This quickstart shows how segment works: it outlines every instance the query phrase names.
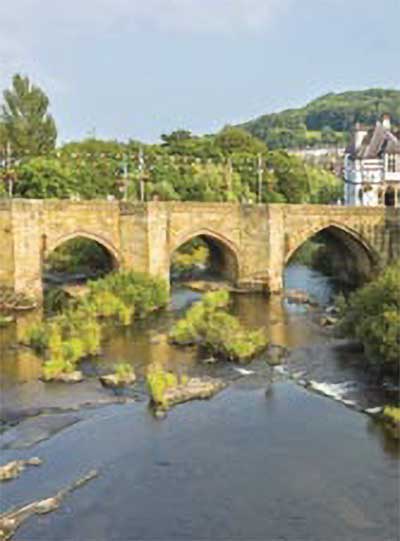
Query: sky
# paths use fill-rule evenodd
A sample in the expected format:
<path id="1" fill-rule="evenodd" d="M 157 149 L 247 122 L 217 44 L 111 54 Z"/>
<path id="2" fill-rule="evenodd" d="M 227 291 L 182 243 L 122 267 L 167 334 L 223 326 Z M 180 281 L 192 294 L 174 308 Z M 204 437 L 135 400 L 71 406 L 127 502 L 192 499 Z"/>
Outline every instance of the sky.
<path id="1" fill-rule="evenodd" d="M 12 75 L 17 72 L 27 75 L 48 94 L 58 129 L 60 142 L 93 136 L 123 140 L 138 139 L 150 142 L 157 141 L 160 134 L 186 128 L 197 134 L 216 132 L 225 125 L 242 122 L 266 113 L 303 105 L 309 100 L 329 92 L 375 87 L 400 88 L 400 0 L 306 0 L 0 0 L 0 90 L 9 87 Z"/>

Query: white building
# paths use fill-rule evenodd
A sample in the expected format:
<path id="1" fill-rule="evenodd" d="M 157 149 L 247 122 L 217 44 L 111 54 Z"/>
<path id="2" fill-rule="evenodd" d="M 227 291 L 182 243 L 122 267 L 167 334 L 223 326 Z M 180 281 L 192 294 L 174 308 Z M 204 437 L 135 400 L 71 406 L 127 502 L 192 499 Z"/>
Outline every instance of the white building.
<path id="1" fill-rule="evenodd" d="M 350 145 L 346 150 L 344 166 L 345 194 L 344 193 L 345 205 L 362 206 L 400 206 L 400 138 L 394 134 L 391 125 L 390 117 L 386 114 L 382 120 L 377 122 L 375 128 L 370 130 L 358 124 L 356 125 Z"/>

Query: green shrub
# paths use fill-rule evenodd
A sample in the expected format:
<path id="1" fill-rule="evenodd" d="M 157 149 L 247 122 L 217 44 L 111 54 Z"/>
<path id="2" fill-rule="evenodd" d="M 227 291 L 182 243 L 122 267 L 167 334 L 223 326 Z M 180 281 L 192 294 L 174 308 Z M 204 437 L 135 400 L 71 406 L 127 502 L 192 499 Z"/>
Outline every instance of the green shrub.
<path id="1" fill-rule="evenodd" d="M 43 365 L 43 380 L 50 380 L 62 374 L 72 373 L 74 371 L 75 367 L 73 363 L 62 359 L 53 359 L 46 361 Z"/>
<path id="2" fill-rule="evenodd" d="M 99 355 L 102 337 L 102 329 L 99 318 L 114 318 L 123 325 L 129 325 L 137 311 L 141 318 L 152 311 L 165 306 L 168 300 L 168 292 L 166 283 L 162 280 L 139 273 L 129 272 L 122 272 L 110 275 L 89 285 L 89 293 L 74 306 L 68 306 L 60 314 L 33 326 L 27 331 L 26 342 L 37 351 L 45 355 L 47 360 L 44 366 L 47 374 L 60 373 L 56 371 L 70 370 L 76 362 L 85 357 Z"/>
<path id="3" fill-rule="evenodd" d="M 129 377 L 133 375 L 134 371 L 132 365 L 128 363 L 124 362 L 121 362 L 116 365 L 115 370 L 115 376 L 116 376 L 118 380 L 122 380 L 122 381 Z"/>
<path id="4" fill-rule="evenodd" d="M 162 407 L 168 407 L 165 399 L 165 393 L 167 389 L 176 387 L 179 383 L 178 378 L 175 374 L 168 372 L 157 366 L 149 369 L 146 380 L 147 384 L 152 400 L 157 406 Z"/>
<path id="5" fill-rule="evenodd" d="M 48 341 L 47 326 L 43 323 L 35 323 L 26 330 L 22 339 L 22 342 L 27 344 L 31 347 L 37 352 L 42 353 L 46 350 L 48 345 Z"/>
<path id="6" fill-rule="evenodd" d="M 340 326 L 343 332 L 359 339 L 363 344 L 368 358 L 382 365 L 399 366 L 400 360 L 400 262 L 396 262 L 390 266 L 374 280 L 351 295 L 347 303 L 341 300 L 339 304 L 342 317 Z"/>
<path id="7" fill-rule="evenodd" d="M 134 307 L 137 317 L 143 317 L 155 310 L 165 307 L 169 298 L 167 285 L 164 280 L 150 276 L 144 273 L 129 271 L 110 274 L 98 281 L 89 283 L 90 291 L 89 296 L 89 300 L 93 299 L 102 292 L 109 292 L 119 299 L 126 307 Z"/>
<path id="8" fill-rule="evenodd" d="M 242 361 L 249 360 L 267 346 L 267 339 L 263 331 L 249 331 L 242 327 L 238 319 L 226 311 L 229 304 L 229 293 L 225 290 L 207 293 L 200 302 L 191 307 L 184 318 L 178 321 L 171 330 L 169 335 L 172 342 L 182 345 L 190 343 L 196 343 L 200 344 L 216 354 L 231 360 Z"/>

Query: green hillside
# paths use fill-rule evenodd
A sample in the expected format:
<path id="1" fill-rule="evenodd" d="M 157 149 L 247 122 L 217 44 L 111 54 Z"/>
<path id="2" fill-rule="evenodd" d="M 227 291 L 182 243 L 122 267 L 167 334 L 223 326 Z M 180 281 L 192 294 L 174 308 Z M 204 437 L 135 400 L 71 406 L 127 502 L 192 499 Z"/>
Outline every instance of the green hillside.
<path id="1" fill-rule="evenodd" d="M 296 109 L 290 109 L 277 113 L 267 114 L 246 123 L 241 126 L 255 136 L 263 140 L 271 148 L 313 147 L 323 144 L 345 144 L 349 133 L 355 122 L 361 122 L 371 126 L 384 113 L 390 114 L 394 124 L 400 125 L 400 90 L 370 89 L 362 91 L 350 91 L 336 94 L 331 93 L 313 100 L 304 107 Z"/>

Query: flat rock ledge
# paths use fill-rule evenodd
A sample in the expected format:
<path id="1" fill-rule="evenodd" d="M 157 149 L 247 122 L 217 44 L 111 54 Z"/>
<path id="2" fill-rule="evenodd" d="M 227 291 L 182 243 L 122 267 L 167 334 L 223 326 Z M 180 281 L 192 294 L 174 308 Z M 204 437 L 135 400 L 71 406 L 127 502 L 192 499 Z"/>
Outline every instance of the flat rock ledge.
<path id="1" fill-rule="evenodd" d="M 0 514 L 0 541 L 7 541 L 11 539 L 20 525 L 34 515 L 43 515 L 51 512 L 57 510 L 60 506 L 63 500 L 67 495 L 98 476 L 97 470 L 91 470 L 88 474 L 61 490 L 54 496 L 44 499 L 34 501 L 22 507 L 12 509 L 4 513 Z"/>
<path id="2" fill-rule="evenodd" d="M 50 382 L 73 383 L 78 383 L 84 380 L 83 375 L 81 371 L 72 371 L 74 372 L 66 373 L 61 373 L 51 377 L 52 378 L 41 378 L 46 382 Z"/>
<path id="3" fill-rule="evenodd" d="M 246 293 L 249 291 L 244 288 L 236 287 L 229 282 L 221 281 L 194 280 L 193 280 L 188 281 L 184 281 L 182 285 L 196 292 L 212 292 L 222 290 L 226 290 L 233 293 Z"/>
<path id="4" fill-rule="evenodd" d="M 100 380 L 103 386 L 111 388 L 121 388 L 129 386 L 136 382 L 136 375 L 133 373 L 122 377 L 115 374 L 111 374 L 100 376 Z"/>
<path id="5" fill-rule="evenodd" d="M 156 403 L 155 405 L 156 411 L 161 412 L 165 411 L 178 404 L 198 399 L 209 399 L 227 386 L 222 380 L 208 377 L 203 377 L 201 378 L 190 378 L 187 382 L 179 384 L 178 386 L 166 389 L 163 396 L 163 402 L 160 404 Z"/>
<path id="6" fill-rule="evenodd" d="M 27 466 L 40 466 L 42 463 L 41 459 L 34 457 L 27 460 L 15 460 L 8 463 L 0 467 L 0 482 L 9 481 L 18 477 L 24 471 Z"/>
<path id="7" fill-rule="evenodd" d="M 285 299 L 290 303 L 307 305 L 312 306 L 317 306 L 318 304 L 307 292 L 300 290 L 295 289 L 291 289 L 285 292 Z"/>

